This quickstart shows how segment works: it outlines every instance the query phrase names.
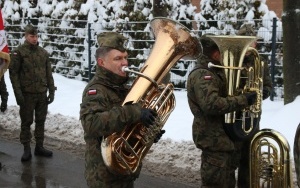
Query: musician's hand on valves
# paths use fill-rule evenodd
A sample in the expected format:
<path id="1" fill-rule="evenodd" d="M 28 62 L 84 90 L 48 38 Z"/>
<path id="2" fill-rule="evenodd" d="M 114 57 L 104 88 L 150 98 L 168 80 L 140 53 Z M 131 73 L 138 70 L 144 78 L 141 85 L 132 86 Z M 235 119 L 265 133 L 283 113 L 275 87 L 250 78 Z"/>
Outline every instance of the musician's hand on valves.
<path id="1" fill-rule="evenodd" d="M 249 106 L 252 105 L 256 102 L 257 97 L 257 93 L 254 91 L 250 91 L 252 92 L 245 93 L 246 99 L 247 97 L 248 104 Z"/>
<path id="2" fill-rule="evenodd" d="M 140 119 L 143 124 L 147 127 L 151 126 L 152 125 L 155 123 L 155 118 L 157 117 L 157 113 L 153 110 L 152 109 L 142 108 L 141 111 L 141 117 Z"/>

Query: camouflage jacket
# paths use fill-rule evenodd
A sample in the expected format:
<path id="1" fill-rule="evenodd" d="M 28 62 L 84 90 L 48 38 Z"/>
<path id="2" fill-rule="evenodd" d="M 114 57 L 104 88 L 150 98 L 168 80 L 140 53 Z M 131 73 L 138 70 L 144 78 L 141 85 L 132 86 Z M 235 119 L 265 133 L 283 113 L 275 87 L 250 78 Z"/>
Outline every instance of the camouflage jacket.
<path id="1" fill-rule="evenodd" d="M 9 68 L 10 77 L 13 88 L 15 93 L 19 93 L 23 92 L 28 93 L 40 93 L 47 92 L 48 88 L 50 93 L 54 93 L 55 89 L 53 77 L 52 75 L 51 64 L 49 60 L 49 55 L 46 50 L 41 47 L 37 45 L 33 45 L 25 41 L 23 45 L 18 46 L 11 54 L 11 62 Z"/>
<path id="2" fill-rule="evenodd" d="M 208 63 L 213 61 L 207 57 L 203 55 L 199 59 L 194 69 L 189 75 L 187 83 L 187 95 L 190 108 L 194 116 L 193 127 L 192 126 L 193 134 L 193 141 L 197 147 L 203 150 L 218 151 L 231 151 L 235 149 L 235 145 L 224 131 L 223 124 L 225 119 L 224 114 L 234 111 L 244 109 L 247 105 L 247 100 L 244 95 L 234 96 L 228 96 L 226 79 L 224 69 L 214 68 L 208 68 Z"/>
<path id="3" fill-rule="evenodd" d="M 136 122 L 139 120 L 141 114 L 140 109 L 137 105 L 127 105 L 121 106 L 129 90 L 124 85 L 128 79 L 115 74 L 101 67 L 97 67 L 96 74 L 83 91 L 82 102 L 80 106 L 80 117 L 84 132 L 84 137 L 86 144 L 86 151 L 85 155 L 86 165 L 86 173 L 85 173 L 87 181 L 96 181 L 105 182 L 114 181 L 114 178 L 121 180 L 120 177 L 109 172 L 105 166 L 102 157 L 100 144 L 102 138 L 112 134 L 113 133 L 122 131 L 126 125 Z"/>

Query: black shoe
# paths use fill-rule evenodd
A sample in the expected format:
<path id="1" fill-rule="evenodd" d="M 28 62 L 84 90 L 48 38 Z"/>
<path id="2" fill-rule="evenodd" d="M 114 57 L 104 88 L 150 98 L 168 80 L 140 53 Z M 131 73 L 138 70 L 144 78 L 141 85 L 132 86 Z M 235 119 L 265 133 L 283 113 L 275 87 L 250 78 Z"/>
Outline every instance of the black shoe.
<path id="1" fill-rule="evenodd" d="M 36 146 L 35 149 L 34 154 L 37 156 L 51 157 L 53 155 L 52 151 L 48 150 L 43 147 L 39 146 Z"/>
<path id="2" fill-rule="evenodd" d="M 31 158 L 32 157 L 31 152 L 31 148 L 29 147 L 25 147 L 24 150 L 24 152 L 21 158 L 21 160 L 22 162 L 29 161 Z"/>

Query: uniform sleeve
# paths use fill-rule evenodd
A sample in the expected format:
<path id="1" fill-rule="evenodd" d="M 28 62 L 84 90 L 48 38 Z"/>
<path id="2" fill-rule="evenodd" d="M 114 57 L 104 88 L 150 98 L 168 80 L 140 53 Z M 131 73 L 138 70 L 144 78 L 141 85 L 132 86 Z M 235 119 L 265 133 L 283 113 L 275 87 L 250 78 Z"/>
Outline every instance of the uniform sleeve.
<path id="1" fill-rule="evenodd" d="M 110 106 L 113 102 L 108 100 L 109 97 L 97 90 L 97 95 L 92 95 L 84 94 L 83 98 L 83 102 L 81 103 L 81 107 L 80 116 L 83 128 L 85 132 L 85 136 L 92 137 L 97 137 L 106 136 L 110 135 L 115 132 L 119 132 L 124 129 L 125 126 L 132 124 L 136 122 L 140 119 L 141 113 L 141 106 L 138 104 L 119 106 L 121 105 L 116 105 Z"/>
<path id="2" fill-rule="evenodd" d="M 49 93 L 54 93 L 56 89 L 55 84 L 54 86 L 54 81 L 52 73 L 51 63 L 49 58 L 49 54 L 47 53 L 46 52 L 47 57 L 46 68 L 47 73 L 46 71 L 47 77 L 47 84 L 49 91 Z"/>
<path id="3" fill-rule="evenodd" d="M 19 51 L 16 50 L 11 53 L 11 60 L 9 68 L 10 79 L 12 84 L 13 89 L 15 94 L 18 93 L 20 94 L 21 93 L 20 78 L 20 71 L 21 67 L 22 57 Z"/>
<path id="4" fill-rule="evenodd" d="M 247 106 L 247 98 L 243 95 L 222 97 L 218 94 L 220 93 L 219 89 L 220 85 L 220 78 L 211 72 L 203 69 L 199 69 L 199 71 L 193 73 L 193 78 L 194 82 L 193 87 L 195 95 L 196 102 L 202 110 L 203 112 L 208 114 L 215 115 L 223 114 L 242 109 Z"/>

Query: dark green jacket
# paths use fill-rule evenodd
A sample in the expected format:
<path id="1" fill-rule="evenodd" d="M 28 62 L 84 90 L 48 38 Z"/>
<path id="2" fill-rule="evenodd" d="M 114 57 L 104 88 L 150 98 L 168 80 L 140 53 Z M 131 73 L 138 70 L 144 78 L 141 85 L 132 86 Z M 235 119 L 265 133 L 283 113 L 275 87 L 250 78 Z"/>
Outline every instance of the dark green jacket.
<path id="1" fill-rule="evenodd" d="M 193 131 L 193 140 L 196 146 L 202 150 L 219 151 L 231 151 L 235 149 L 233 143 L 223 129 L 224 118 L 224 114 L 234 111 L 241 110 L 247 106 L 247 100 L 244 95 L 234 96 L 227 96 L 227 84 L 224 69 L 214 68 L 208 68 L 208 63 L 213 61 L 207 57 L 202 55 L 198 60 L 194 69 L 189 75 L 187 83 L 187 94 L 189 106 L 194 116 L 192 131 Z"/>
<path id="2" fill-rule="evenodd" d="M 37 45 L 33 45 L 25 41 L 23 45 L 18 46 L 15 50 L 11 52 L 11 61 L 9 69 L 10 77 L 13 88 L 15 93 L 41 93 L 49 91 L 51 93 L 55 92 L 54 80 L 52 75 L 51 64 L 49 60 L 49 55 L 46 50 L 41 47 Z"/>
<path id="3" fill-rule="evenodd" d="M 104 163 L 101 153 L 101 146 L 100 148 L 101 139 L 115 132 L 119 132 L 123 130 L 125 126 L 136 122 L 140 119 L 141 111 L 140 105 L 129 105 L 121 106 L 128 92 L 128 90 L 125 85 L 127 78 L 119 76 L 101 67 L 97 67 L 96 74 L 83 91 L 82 102 L 80 106 L 80 117 L 84 132 L 84 138 L 86 142 L 86 154 L 85 152 L 86 168 L 85 175 L 89 185 L 98 185 L 103 187 L 102 182 L 127 181 L 126 178 L 131 181 L 131 177 L 119 177 L 109 172 Z"/>

